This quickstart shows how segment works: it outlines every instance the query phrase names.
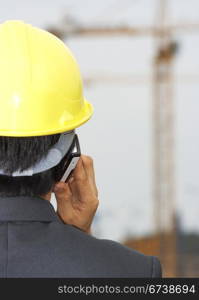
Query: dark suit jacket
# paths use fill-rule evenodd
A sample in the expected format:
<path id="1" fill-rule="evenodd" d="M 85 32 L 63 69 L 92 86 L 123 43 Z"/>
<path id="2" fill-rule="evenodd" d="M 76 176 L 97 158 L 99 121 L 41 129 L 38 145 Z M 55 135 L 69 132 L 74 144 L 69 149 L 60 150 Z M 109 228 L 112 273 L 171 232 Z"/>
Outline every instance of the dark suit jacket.
<path id="1" fill-rule="evenodd" d="M 90 278 L 97 277 L 161 277 L 161 267 L 158 259 L 152 256 L 146 256 L 142 254 L 113 241 L 104 239 L 98 239 L 83 232 L 73 226 L 64 224 L 57 215 L 53 207 L 50 202 L 39 197 L 29 197 L 0 197 L 0 277 L 86 277 Z"/>

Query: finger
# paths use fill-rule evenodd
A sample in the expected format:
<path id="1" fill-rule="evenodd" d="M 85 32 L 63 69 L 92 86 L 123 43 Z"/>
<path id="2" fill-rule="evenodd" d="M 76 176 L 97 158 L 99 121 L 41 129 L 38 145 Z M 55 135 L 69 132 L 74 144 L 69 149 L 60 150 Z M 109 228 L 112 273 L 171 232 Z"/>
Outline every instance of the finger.
<path id="1" fill-rule="evenodd" d="M 82 161 L 84 168 L 87 173 L 88 176 L 93 178 L 94 179 L 95 179 L 94 164 L 92 157 L 84 155 L 82 155 Z"/>
<path id="2" fill-rule="evenodd" d="M 84 167 L 81 155 L 76 166 L 73 172 L 73 177 L 78 180 L 83 180 L 87 178 L 87 174 Z"/>
<path id="3" fill-rule="evenodd" d="M 88 192 L 87 183 L 87 179 L 86 181 L 80 180 L 76 180 L 74 176 L 71 176 L 68 182 L 71 192 L 73 196 L 73 200 L 76 202 L 77 201 L 84 202 L 84 201 L 89 193 Z"/>
<path id="4" fill-rule="evenodd" d="M 85 169 L 87 173 L 88 178 L 91 179 L 92 183 L 93 183 L 96 194 L 97 196 L 98 194 L 96 183 L 95 177 L 94 164 L 92 157 L 83 155 L 82 158 L 83 164 Z"/>
<path id="5" fill-rule="evenodd" d="M 68 183 L 61 182 L 57 182 L 59 183 L 56 183 L 53 189 L 53 191 L 55 194 L 56 200 L 59 201 L 66 201 L 70 198 L 71 198 L 72 193 L 70 187 Z"/>
<path id="6" fill-rule="evenodd" d="M 94 193 L 98 197 L 98 193 L 97 188 L 95 182 L 94 170 L 93 165 L 93 161 L 91 157 L 82 154 L 78 162 L 77 166 L 74 171 L 73 174 L 74 181 L 72 182 L 71 183 L 69 179 L 69 185 L 71 189 L 72 193 L 75 197 L 73 198 L 80 199 L 81 202 L 85 202 L 87 198 L 88 199 L 91 199 L 90 195 L 92 195 L 89 193 Z M 76 180 L 76 179 L 80 179 L 81 180 Z"/>

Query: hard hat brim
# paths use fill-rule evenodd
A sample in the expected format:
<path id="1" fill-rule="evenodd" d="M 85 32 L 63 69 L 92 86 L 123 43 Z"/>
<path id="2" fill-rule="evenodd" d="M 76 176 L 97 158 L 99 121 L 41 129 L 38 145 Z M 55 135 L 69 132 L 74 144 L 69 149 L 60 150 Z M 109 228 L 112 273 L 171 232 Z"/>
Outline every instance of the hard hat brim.
<path id="1" fill-rule="evenodd" d="M 80 126 L 86 122 L 90 119 L 93 113 L 93 105 L 85 99 L 84 100 L 84 105 L 82 109 L 79 113 L 74 119 L 69 122 L 61 123 L 60 127 L 52 128 L 54 127 L 49 127 L 48 123 L 48 127 L 45 128 L 45 127 L 40 130 L 29 130 L 27 125 L 27 132 L 25 129 L 20 131 L 19 129 L 15 130 L 12 130 L 11 127 L 8 131 L 2 130 L 0 128 L 0 135 L 3 136 L 23 137 L 34 136 L 40 136 L 47 135 L 56 134 L 72 130 Z M 34 121 L 37 122 L 37 120 Z"/>

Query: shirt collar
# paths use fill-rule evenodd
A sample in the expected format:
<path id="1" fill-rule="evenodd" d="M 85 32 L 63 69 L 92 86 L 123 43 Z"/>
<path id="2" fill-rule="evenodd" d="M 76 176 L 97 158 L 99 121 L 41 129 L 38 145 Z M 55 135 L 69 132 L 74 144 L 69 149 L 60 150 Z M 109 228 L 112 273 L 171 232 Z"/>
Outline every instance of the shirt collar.
<path id="1" fill-rule="evenodd" d="M 14 197 L 0 197 L 0 221 L 43 221 L 52 222 L 54 221 L 61 222 L 61 220 L 56 213 L 50 201 L 44 199 L 36 196 L 18 196 Z"/>

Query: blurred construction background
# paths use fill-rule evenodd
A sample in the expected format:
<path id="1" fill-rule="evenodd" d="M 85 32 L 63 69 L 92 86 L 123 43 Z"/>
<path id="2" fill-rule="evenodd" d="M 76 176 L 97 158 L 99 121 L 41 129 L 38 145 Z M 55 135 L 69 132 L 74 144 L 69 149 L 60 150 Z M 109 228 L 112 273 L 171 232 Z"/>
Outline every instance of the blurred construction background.
<path id="1" fill-rule="evenodd" d="M 96 172 L 96 176 L 101 204 L 95 218 L 92 232 L 96 237 L 114 239 L 146 254 L 159 256 L 163 266 L 163 275 L 169 277 L 199 277 L 199 135 L 198 131 L 199 125 L 199 61 L 198 57 L 199 43 L 199 0 L 93 0 L 21 1 L 1 0 L 0 21 L 8 19 L 21 19 L 34 25 L 42 27 L 61 38 L 73 51 L 80 65 L 83 76 L 86 97 L 93 103 L 95 111 L 93 119 L 78 130 L 83 153 L 93 156 Z"/>

